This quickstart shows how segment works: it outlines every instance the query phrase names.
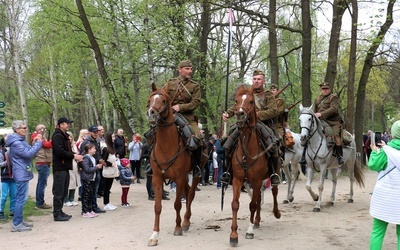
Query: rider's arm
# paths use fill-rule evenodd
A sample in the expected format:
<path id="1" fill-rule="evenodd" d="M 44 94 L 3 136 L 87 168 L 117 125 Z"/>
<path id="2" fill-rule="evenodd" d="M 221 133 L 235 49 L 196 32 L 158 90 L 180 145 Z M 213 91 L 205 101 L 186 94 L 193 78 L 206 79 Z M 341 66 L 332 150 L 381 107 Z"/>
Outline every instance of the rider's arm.
<path id="1" fill-rule="evenodd" d="M 264 121 L 266 121 L 274 118 L 278 116 L 278 111 L 275 98 L 271 92 L 267 91 L 266 91 L 265 95 L 266 109 L 257 111 L 257 115 L 259 120 Z"/>

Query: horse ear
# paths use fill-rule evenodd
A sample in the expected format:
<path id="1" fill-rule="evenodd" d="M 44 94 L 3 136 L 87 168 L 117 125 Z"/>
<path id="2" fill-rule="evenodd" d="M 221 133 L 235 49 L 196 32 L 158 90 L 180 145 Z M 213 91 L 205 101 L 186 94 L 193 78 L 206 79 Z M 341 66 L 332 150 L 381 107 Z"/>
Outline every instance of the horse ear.
<path id="1" fill-rule="evenodd" d="M 303 105 L 301 104 L 300 103 L 299 110 L 301 111 L 303 109 Z"/>
<path id="2" fill-rule="evenodd" d="M 153 92 L 157 90 L 157 88 L 154 82 L 151 83 L 152 90 Z"/>
<path id="3" fill-rule="evenodd" d="M 309 108 L 310 111 L 313 111 L 314 109 L 314 104 L 312 104 Z"/>

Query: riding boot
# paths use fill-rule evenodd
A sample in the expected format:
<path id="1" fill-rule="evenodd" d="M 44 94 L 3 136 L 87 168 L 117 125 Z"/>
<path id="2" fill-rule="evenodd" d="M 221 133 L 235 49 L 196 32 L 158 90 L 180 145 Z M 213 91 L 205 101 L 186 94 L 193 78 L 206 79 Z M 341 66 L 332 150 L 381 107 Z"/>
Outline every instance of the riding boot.
<path id="1" fill-rule="evenodd" d="M 280 184 L 280 177 L 277 173 L 278 171 L 279 157 L 274 155 L 269 158 L 270 159 L 269 163 L 270 161 L 271 168 L 267 168 L 269 169 L 268 173 L 270 174 L 271 185 L 274 186 L 276 186 Z"/>
<path id="2" fill-rule="evenodd" d="M 192 157 L 193 177 L 201 177 L 201 171 L 200 167 L 201 161 L 202 147 L 198 147 L 195 151 L 192 151 Z"/>
<path id="3" fill-rule="evenodd" d="M 227 184 L 229 184 L 231 177 L 229 172 L 227 171 L 226 171 L 222 173 L 220 177 L 220 183 Z M 224 155 L 225 161 L 225 167 L 226 169 L 230 169 L 231 162 L 231 158 L 230 155 L 228 155 L 227 151 L 229 150 L 225 149 L 225 157 Z"/>
<path id="4" fill-rule="evenodd" d="M 340 145 L 336 145 L 335 147 L 338 161 L 338 165 L 339 163 L 340 165 L 344 164 L 343 151 L 342 146 Z"/>
<path id="5" fill-rule="evenodd" d="M 306 157 L 305 158 L 306 154 L 307 147 L 304 147 L 301 159 L 299 163 L 301 166 L 305 166 L 307 164 Z"/>

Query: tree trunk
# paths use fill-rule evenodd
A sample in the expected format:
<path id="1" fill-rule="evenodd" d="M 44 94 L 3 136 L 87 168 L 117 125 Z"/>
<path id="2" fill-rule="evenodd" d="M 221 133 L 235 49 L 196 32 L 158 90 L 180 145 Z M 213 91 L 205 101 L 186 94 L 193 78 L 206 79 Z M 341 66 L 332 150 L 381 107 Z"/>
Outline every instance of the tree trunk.
<path id="1" fill-rule="evenodd" d="M 354 133 L 353 127 L 354 121 L 354 108 L 355 100 L 354 102 L 355 96 L 354 89 L 356 69 L 357 49 L 357 42 L 358 20 L 358 0 L 351 0 L 352 11 L 351 16 L 352 20 L 351 25 L 351 42 L 350 46 L 349 65 L 349 70 L 347 90 L 347 105 L 346 122 L 345 127 L 349 132 Z"/>
<path id="2" fill-rule="evenodd" d="M 269 22 L 268 31 L 269 35 L 268 36 L 270 53 L 269 57 L 270 61 L 271 75 L 271 84 L 277 84 L 279 87 L 279 66 L 278 64 L 277 45 L 276 20 L 276 0 L 270 0 L 269 3 L 269 13 L 268 24 Z"/>
<path id="3" fill-rule="evenodd" d="M 302 104 L 305 106 L 311 106 L 312 101 L 311 98 L 312 95 L 310 86 L 311 76 L 311 57 L 312 39 L 311 34 L 312 24 L 310 14 L 310 1 L 308 0 L 301 1 L 302 15 L 302 53 L 301 57 L 302 61 L 302 93 L 303 99 Z"/>
<path id="4" fill-rule="evenodd" d="M 129 125 L 128 121 L 115 90 L 108 76 L 104 63 L 103 56 L 100 49 L 96 39 L 94 35 L 87 17 L 81 0 L 76 0 L 76 4 L 80 15 L 80 18 L 84 27 L 89 40 L 91 45 L 91 47 L 94 52 L 98 70 L 100 75 L 102 79 L 103 85 L 106 89 L 116 110 L 119 116 L 122 127 L 127 133 L 129 139 L 132 135 L 132 130 Z"/>
<path id="5" fill-rule="evenodd" d="M 377 50 L 385 36 L 390 27 L 393 23 L 393 8 L 396 0 L 390 0 L 387 7 L 386 21 L 381 27 L 375 39 L 371 40 L 373 41 L 370 48 L 368 49 L 361 74 L 358 87 L 356 107 L 355 118 L 355 133 L 357 152 L 361 152 L 362 148 L 362 137 L 364 125 L 364 119 L 363 112 L 365 104 L 366 91 L 366 87 L 370 72 L 373 65 L 373 60 L 375 56 Z"/>

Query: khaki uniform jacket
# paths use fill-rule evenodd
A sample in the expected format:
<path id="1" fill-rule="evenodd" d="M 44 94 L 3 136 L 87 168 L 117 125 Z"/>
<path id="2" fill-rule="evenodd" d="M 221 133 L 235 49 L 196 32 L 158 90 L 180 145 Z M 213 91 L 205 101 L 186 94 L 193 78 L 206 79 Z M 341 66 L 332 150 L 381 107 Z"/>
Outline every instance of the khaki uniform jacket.
<path id="1" fill-rule="evenodd" d="M 173 106 L 178 104 L 180 109 L 179 113 L 180 113 L 190 122 L 196 121 L 195 117 L 194 112 L 200 105 L 201 101 L 201 94 L 200 85 L 196 82 L 190 79 L 184 80 L 178 77 L 179 78 L 174 78 L 167 81 L 163 88 L 167 91 L 169 95 L 172 102 L 171 105 Z"/>
<path id="2" fill-rule="evenodd" d="M 257 116 L 259 120 L 263 122 L 265 124 L 272 119 L 278 116 L 278 110 L 275 98 L 272 93 L 268 90 L 266 92 L 263 88 L 261 89 L 254 89 L 254 95 L 256 103 Z M 235 105 L 232 105 L 228 110 L 229 117 L 233 116 L 235 112 Z"/>
<path id="3" fill-rule="evenodd" d="M 340 115 L 341 110 L 340 109 L 340 104 L 338 96 L 332 93 L 325 97 L 322 95 L 316 98 L 313 105 L 315 114 L 316 113 L 321 113 L 321 115 L 320 119 L 325 121 L 331 126 L 337 125 L 341 125 L 342 121 L 342 119 Z"/>

